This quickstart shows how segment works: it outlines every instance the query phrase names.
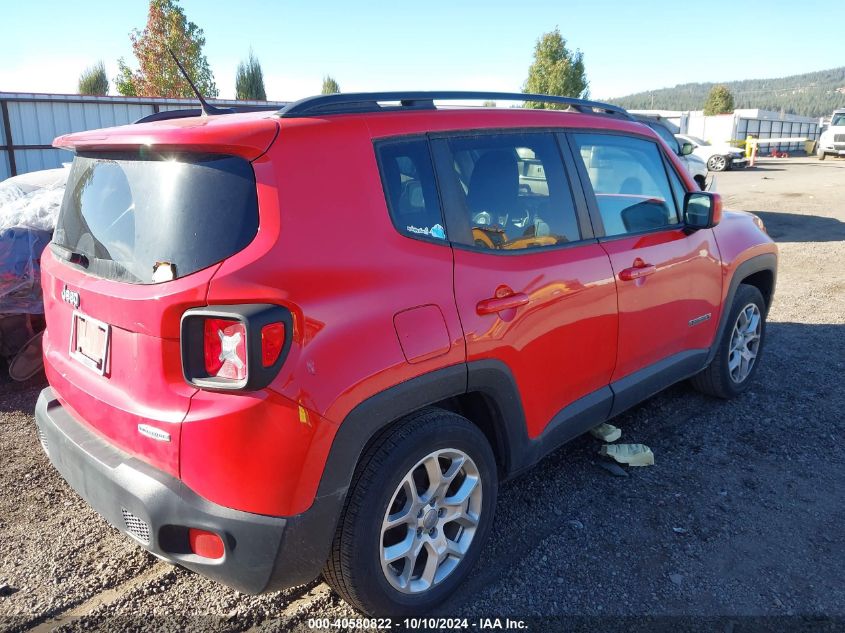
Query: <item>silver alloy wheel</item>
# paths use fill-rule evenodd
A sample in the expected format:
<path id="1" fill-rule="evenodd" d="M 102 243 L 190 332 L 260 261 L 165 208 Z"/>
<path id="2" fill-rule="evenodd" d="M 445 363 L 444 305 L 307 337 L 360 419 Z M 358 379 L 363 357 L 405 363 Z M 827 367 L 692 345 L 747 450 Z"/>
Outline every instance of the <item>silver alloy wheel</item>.
<path id="1" fill-rule="evenodd" d="M 441 582 L 457 568 L 466 554 L 475 535 L 480 518 L 483 494 L 480 473 L 473 460 L 465 453 L 456 449 L 441 449 L 431 453 L 419 461 L 403 478 L 393 495 L 383 518 L 380 539 L 380 554 L 383 573 L 392 586 L 402 593 L 415 594 L 426 591 Z"/>
<path id="2" fill-rule="evenodd" d="M 730 343 L 728 365 L 730 376 L 734 383 L 740 384 L 747 378 L 751 371 L 758 355 L 761 338 L 762 326 L 762 317 L 758 305 L 749 302 L 740 312 L 733 328 Z"/>
<path id="3" fill-rule="evenodd" d="M 722 155 L 714 155 L 709 159 L 707 167 L 712 171 L 724 171 L 727 166 L 727 158 Z"/>

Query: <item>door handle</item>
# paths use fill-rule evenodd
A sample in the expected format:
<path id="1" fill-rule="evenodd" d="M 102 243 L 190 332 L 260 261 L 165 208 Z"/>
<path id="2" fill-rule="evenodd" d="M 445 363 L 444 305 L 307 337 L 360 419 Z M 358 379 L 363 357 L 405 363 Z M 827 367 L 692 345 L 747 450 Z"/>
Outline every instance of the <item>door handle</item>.
<path id="1" fill-rule="evenodd" d="M 505 310 L 517 308 L 528 304 L 530 300 L 528 295 L 520 292 L 507 295 L 503 297 L 495 297 L 482 300 L 477 303 L 477 313 L 480 315 L 485 315 L 497 313 Z"/>
<path id="2" fill-rule="evenodd" d="M 650 275 L 657 271 L 654 265 L 645 263 L 642 259 L 638 258 L 634 261 L 634 266 L 629 268 L 623 269 L 619 274 L 620 279 L 624 281 L 630 281 Z"/>

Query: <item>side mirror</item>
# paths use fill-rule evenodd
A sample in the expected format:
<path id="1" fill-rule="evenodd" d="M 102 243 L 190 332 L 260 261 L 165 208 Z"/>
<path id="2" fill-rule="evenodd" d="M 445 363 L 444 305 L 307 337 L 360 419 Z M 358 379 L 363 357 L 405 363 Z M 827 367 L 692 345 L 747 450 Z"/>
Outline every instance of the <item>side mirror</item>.
<path id="1" fill-rule="evenodd" d="M 684 156 L 691 154 L 695 148 L 695 145 L 689 142 L 684 142 L 681 147 L 681 155 Z"/>
<path id="2" fill-rule="evenodd" d="M 684 222 L 687 228 L 694 230 L 710 228 L 715 226 L 720 222 L 722 213 L 722 203 L 721 196 L 715 193 L 698 191 L 700 192 L 688 192 L 685 197 L 684 208 Z"/>

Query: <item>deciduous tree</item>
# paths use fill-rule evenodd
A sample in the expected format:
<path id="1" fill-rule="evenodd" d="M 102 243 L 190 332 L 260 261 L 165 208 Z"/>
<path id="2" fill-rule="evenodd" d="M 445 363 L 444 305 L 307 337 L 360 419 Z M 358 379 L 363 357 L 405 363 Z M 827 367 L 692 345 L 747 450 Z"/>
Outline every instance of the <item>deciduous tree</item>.
<path id="1" fill-rule="evenodd" d="M 118 90 L 122 95 L 172 97 L 192 97 L 193 93 L 169 53 L 168 48 L 174 52 L 202 94 L 207 97 L 216 97 L 218 92 L 211 69 L 202 50 L 206 40 L 202 30 L 195 24 L 187 20 L 185 13 L 176 0 L 150 0 L 150 4 L 147 24 L 142 32 L 135 28 L 130 34 L 134 54 L 138 62 L 138 70 L 132 70 L 122 58 L 118 61 L 119 74 L 115 81 Z"/>

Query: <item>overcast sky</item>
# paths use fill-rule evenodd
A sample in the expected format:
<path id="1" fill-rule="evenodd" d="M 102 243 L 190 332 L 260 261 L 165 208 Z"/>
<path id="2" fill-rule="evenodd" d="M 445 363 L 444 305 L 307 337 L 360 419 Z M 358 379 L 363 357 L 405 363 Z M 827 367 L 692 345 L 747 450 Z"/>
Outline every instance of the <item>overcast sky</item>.
<path id="1" fill-rule="evenodd" d="M 269 100 L 290 100 L 318 93 L 324 73 L 334 76 L 344 91 L 422 89 L 521 90 L 538 36 L 558 25 L 570 48 L 583 50 L 592 98 L 604 98 L 695 81 L 717 81 L 784 76 L 845 65 L 842 11 L 832 2 L 803 2 L 723 0 L 638 2 L 613 0 L 580 2 L 513 0 L 350 2 L 323 0 L 308 2 L 272 2 L 268 0 L 182 0 L 188 18 L 205 31 L 205 50 L 222 97 L 233 98 L 236 66 L 252 47 L 263 67 Z M 146 23 L 148 3 L 144 0 L 84 0 L 80 2 L 34 0 L 2 3 L 0 26 L 0 91 L 75 93 L 81 70 L 102 58 L 111 80 L 117 72 L 117 59 L 122 56 L 134 65 L 128 33 Z"/>

